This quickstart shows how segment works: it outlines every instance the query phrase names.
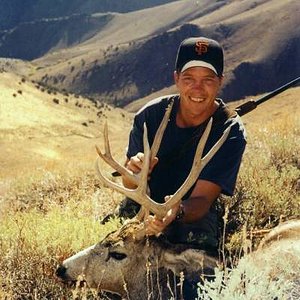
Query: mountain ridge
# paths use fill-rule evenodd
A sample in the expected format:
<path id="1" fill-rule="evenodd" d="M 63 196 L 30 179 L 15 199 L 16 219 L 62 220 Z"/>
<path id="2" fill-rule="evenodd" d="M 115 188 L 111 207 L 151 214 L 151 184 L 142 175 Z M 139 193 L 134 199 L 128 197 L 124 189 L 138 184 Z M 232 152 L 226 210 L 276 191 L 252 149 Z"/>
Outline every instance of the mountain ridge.
<path id="1" fill-rule="evenodd" d="M 0 30 L 7 30 L 13 28 L 21 23 L 28 22 L 45 18 L 54 18 L 76 14 L 91 14 L 99 12 L 117 12 L 124 13 L 164 4 L 170 2 L 177 1 L 179 0 L 104 0 L 100 1 L 96 0 L 54 0 L 50 1 L 38 0 L 26 0 L 26 2 L 18 0 L 2 0 L 0 3 Z"/>
<path id="2" fill-rule="evenodd" d="M 300 65 L 297 58 L 300 54 L 299 44 L 300 34 L 296 29 L 300 24 L 297 14 L 299 7 L 296 0 L 280 1 L 276 0 L 240 1 L 197 1 L 187 0 L 172 2 L 159 6 L 123 14 L 106 14 L 80 17 L 94 24 L 94 29 L 88 29 L 81 34 L 77 33 L 78 40 L 68 44 L 63 31 L 50 52 L 31 61 L 34 67 L 28 75 L 32 80 L 39 81 L 56 89 L 85 95 L 93 99 L 124 107 L 133 101 L 147 98 L 147 96 L 165 89 L 174 90 L 173 81 L 174 64 L 177 48 L 181 40 L 189 36 L 206 36 L 217 39 L 225 49 L 225 80 L 221 96 L 227 102 L 271 90 L 299 76 Z"/>

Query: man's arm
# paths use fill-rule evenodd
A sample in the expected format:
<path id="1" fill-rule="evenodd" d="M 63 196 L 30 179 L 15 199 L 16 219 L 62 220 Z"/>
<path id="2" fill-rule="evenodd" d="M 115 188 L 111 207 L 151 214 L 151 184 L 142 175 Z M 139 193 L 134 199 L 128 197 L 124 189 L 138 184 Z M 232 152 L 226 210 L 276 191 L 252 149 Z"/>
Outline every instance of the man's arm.
<path id="1" fill-rule="evenodd" d="M 185 223 L 195 222 L 205 216 L 208 212 L 210 208 L 213 203 L 219 196 L 221 191 L 221 187 L 213 182 L 202 180 L 198 180 L 194 188 L 190 197 L 186 200 L 182 202 L 184 213 L 184 217 L 180 220 Z"/>
<path id="2" fill-rule="evenodd" d="M 185 223 L 189 223 L 194 222 L 200 219 L 206 215 L 214 201 L 216 200 L 219 195 L 221 191 L 221 187 L 218 185 L 209 181 L 202 180 L 198 180 L 192 192 L 190 197 L 181 203 L 182 208 L 184 213 L 182 219 L 181 217 L 180 222 Z M 149 216 L 146 222 L 146 231 L 148 235 L 155 235 L 163 231 L 171 222 L 175 220 L 180 205 L 176 204 L 173 208 L 172 207 L 162 221 L 155 216 Z"/>

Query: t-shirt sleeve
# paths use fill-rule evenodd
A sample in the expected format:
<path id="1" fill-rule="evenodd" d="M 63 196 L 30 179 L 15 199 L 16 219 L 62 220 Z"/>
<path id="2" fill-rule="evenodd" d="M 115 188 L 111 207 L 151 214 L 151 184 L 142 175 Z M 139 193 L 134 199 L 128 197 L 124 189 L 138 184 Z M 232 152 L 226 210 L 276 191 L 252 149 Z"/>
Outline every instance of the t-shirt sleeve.
<path id="1" fill-rule="evenodd" d="M 239 136 L 232 136 L 228 138 L 215 155 L 204 168 L 198 178 L 201 179 L 213 182 L 220 186 L 222 189 L 221 193 L 229 196 L 233 195 L 237 177 L 242 158 L 243 153 L 245 149 L 246 144 L 246 140 Z"/>
<path id="2" fill-rule="evenodd" d="M 143 152 L 143 121 L 144 119 L 142 115 L 136 115 L 134 119 L 133 127 L 132 128 L 129 137 L 129 141 L 126 155 L 129 158 L 135 155 L 139 152 Z"/>

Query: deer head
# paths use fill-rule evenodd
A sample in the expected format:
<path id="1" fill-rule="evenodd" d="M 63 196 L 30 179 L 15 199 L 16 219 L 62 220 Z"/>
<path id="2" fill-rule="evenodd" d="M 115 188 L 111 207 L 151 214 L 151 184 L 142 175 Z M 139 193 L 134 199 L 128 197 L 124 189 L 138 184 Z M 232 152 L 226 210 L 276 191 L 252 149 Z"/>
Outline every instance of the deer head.
<path id="1" fill-rule="evenodd" d="M 168 299 L 181 292 L 174 284 L 174 276 L 180 276 L 181 272 L 187 273 L 189 277 L 194 278 L 199 281 L 201 275 L 209 273 L 217 264 L 216 259 L 210 257 L 203 251 L 194 249 L 190 249 L 185 245 L 175 245 L 169 243 L 161 237 L 154 236 L 147 238 L 136 239 L 136 234 L 140 229 L 141 223 L 137 221 L 132 221 L 124 225 L 120 230 L 110 234 L 99 243 L 80 252 L 64 261 L 62 265 L 58 268 L 56 273 L 63 281 L 68 282 L 84 281 L 88 287 L 97 289 L 103 291 L 108 291 L 130 299 Z"/>

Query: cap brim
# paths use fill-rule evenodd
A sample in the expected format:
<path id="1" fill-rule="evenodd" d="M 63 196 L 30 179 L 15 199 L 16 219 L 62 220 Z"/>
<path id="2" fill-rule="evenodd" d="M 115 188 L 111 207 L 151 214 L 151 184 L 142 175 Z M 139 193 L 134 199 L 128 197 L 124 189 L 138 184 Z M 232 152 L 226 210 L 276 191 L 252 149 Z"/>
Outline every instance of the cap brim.
<path id="1" fill-rule="evenodd" d="M 194 60 L 187 62 L 183 67 L 182 66 L 181 72 L 183 72 L 189 68 L 196 67 L 205 67 L 210 69 L 218 76 L 219 76 L 216 70 L 213 66 L 213 65 L 210 64 L 204 61 Z"/>

